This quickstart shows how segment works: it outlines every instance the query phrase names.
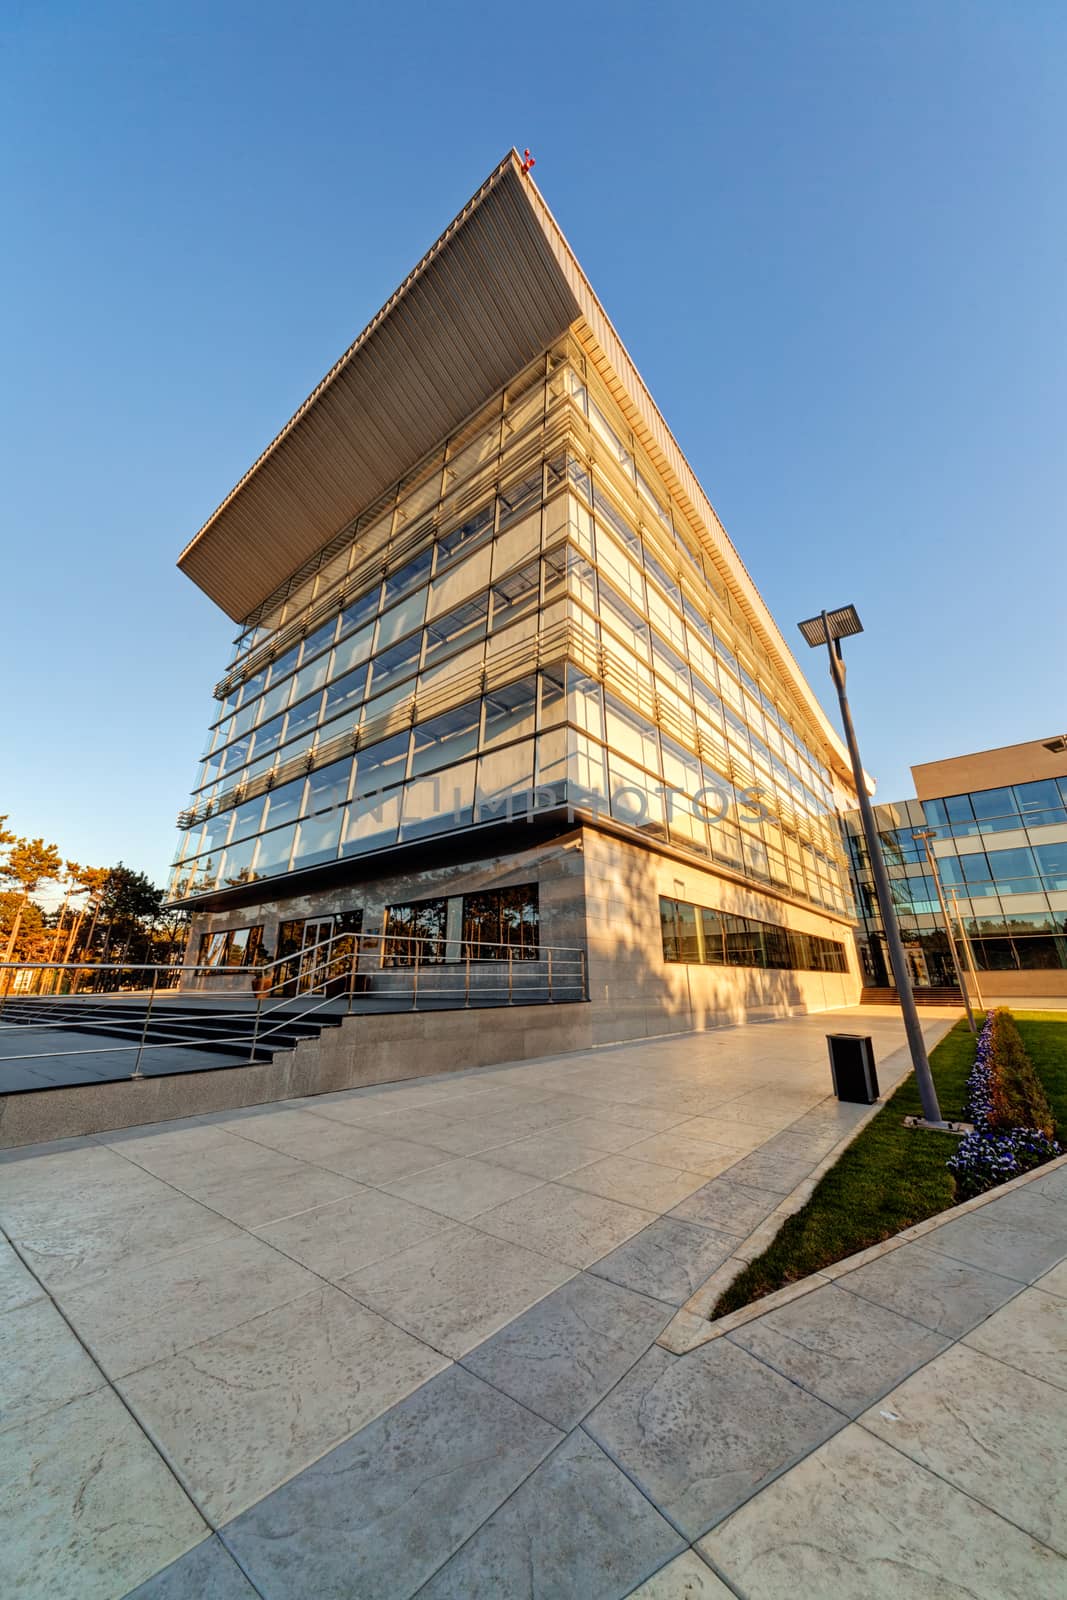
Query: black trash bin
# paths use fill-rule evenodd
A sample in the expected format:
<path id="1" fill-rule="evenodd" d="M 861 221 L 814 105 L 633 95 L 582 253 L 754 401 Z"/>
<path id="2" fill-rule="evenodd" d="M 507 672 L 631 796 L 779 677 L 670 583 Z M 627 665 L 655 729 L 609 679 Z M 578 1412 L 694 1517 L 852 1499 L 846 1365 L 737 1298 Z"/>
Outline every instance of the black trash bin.
<path id="1" fill-rule="evenodd" d="M 871 1037 L 853 1034 L 836 1034 L 827 1036 L 834 1090 L 838 1100 L 872 1105 L 878 1098 L 879 1090 Z"/>

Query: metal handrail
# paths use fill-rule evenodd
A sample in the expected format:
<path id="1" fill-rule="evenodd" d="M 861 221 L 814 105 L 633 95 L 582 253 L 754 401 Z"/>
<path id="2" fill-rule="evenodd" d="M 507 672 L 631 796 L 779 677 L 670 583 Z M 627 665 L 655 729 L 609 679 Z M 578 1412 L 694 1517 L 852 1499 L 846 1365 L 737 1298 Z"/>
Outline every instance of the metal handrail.
<path id="1" fill-rule="evenodd" d="M 131 1005 L 130 1023 L 141 1028 L 139 1041 L 57 1052 L 72 1057 L 137 1053 L 131 1078 L 141 1079 L 144 1052 L 249 1044 L 249 1061 L 254 1063 L 260 1043 L 346 998 L 349 1015 L 362 977 L 361 962 L 367 955 L 385 983 L 383 996 L 401 994 L 409 981 L 412 1010 L 417 1010 L 427 971 L 458 979 L 454 997 L 464 1008 L 471 1005 L 473 968 L 479 969 L 478 995 L 486 999 L 505 996 L 508 1006 L 543 987 L 547 976 L 548 1000 L 555 1003 L 561 986 L 570 986 L 577 976 L 578 998 L 586 998 L 586 952 L 580 947 L 511 945 L 500 941 L 446 941 L 443 937 L 339 930 L 320 940 L 256 968 L 234 968 L 204 964 L 45 962 L 0 962 L 0 980 L 6 971 L 111 972 L 152 975 L 150 988 L 125 991 L 130 1000 L 148 995 L 144 1014 Z M 299 987 L 296 1007 L 293 995 L 275 995 L 276 981 L 256 989 L 254 1010 L 241 1005 L 225 1014 L 230 1022 L 251 1024 L 251 1030 L 220 1038 L 218 1034 L 149 1043 L 153 1006 L 169 988 L 160 985 L 160 974 L 172 975 L 179 995 L 184 981 L 205 974 L 234 977 L 242 973 L 258 977 L 283 969 Z M 5 998 L 48 1006 L 97 999 L 95 994 L 12 995 L 6 988 L 0 995 L 0 1011 Z M 24 1024 L 28 1032 L 85 1029 L 86 1018 L 54 1022 L 43 1019 Z M 0 1064 L 56 1058 L 57 1051 L 2 1056 Z M 194 1006 L 182 1016 L 168 1015 L 161 1026 L 195 1020 Z M 450 996 L 430 981 L 430 1002 Z M 98 998 L 114 1001 L 115 991 L 107 991 Z M 305 971 L 307 957 L 312 957 L 311 971 Z"/>

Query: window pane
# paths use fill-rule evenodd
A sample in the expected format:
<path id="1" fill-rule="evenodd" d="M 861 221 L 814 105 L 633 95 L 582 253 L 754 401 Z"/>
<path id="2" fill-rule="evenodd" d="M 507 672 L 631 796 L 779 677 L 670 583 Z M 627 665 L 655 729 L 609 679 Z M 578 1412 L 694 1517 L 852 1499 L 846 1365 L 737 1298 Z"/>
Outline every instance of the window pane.
<path id="1" fill-rule="evenodd" d="M 472 600 L 466 602 L 427 626 L 425 662 L 427 666 L 445 653 L 482 637 L 485 633 L 488 610 L 488 596 L 484 594 Z"/>
<path id="2" fill-rule="evenodd" d="M 535 560 L 500 580 L 492 589 L 492 626 L 496 630 L 535 610 L 538 605 L 540 577 L 540 562 Z"/>
<path id="3" fill-rule="evenodd" d="M 396 600 L 429 578 L 434 549 L 430 547 L 422 552 L 395 573 L 386 578 L 382 600 L 383 608 L 389 606 Z"/>
<path id="4" fill-rule="evenodd" d="M 372 663 L 371 693 L 376 695 L 390 685 L 396 683 L 417 670 L 421 645 L 421 634 L 415 634 L 376 657 Z"/>
<path id="5" fill-rule="evenodd" d="M 386 937 L 384 949 L 385 959 L 389 964 L 400 966 L 412 965 L 417 958 L 420 963 L 444 960 L 447 919 L 447 901 L 441 898 L 414 903 L 393 905 L 386 908 Z"/>
<path id="6" fill-rule="evenodd" d="M 293 707 L 288 714 L 285 737 L 287 742 L 307 732 L 318 724 L 322 695 L 314 694 Z"/>
<path id="7" fill-rule="evenodd" d="M 521 737 L 534 731 L 537 689 L 536 677 L 530 676 L 485 695 L 485 727 L 483 747 L 488 749 L 512 739 Z"/>
<path id="8" fill-rule="evenodd" d="M 1048 779 L 1015 786 L 1015 793 L 1024 819 L 1030 819 L 1035 812 L 1053 809 L 1058 811 L 1062 809 L 1058 787 L 1056 780 Z"/>
<path id="9" fill-rule="evenodd" d="M 356 759 L 356 773 L 355 794 L 366 795 L 405 776 L 409 739 L 409 734 L 405 731 L 358 752 Z"/>
<path id="10" fill-rule="evenodd" d="M 312 865 L 334 859 L 337 854 L 342 818 L 341 811 L 332 811 L 302 821 L 298 827 L 293 859 L 293 867 Z"/>
<path id="11" fill-rule="evenodd" d="M 1017 815 L 1017 808 L 1013 791 L 1009 786 L 975 793 L 970 796 L 975 816 L 979 819 L 1008 817 Z"/>
<path id="12" fill-rule="evenodd" d="M 326 690 L 324 713 L 324 719 L 327 720 L 346 710 L 351 711 L 360 705 L 364 697 L 368 674 L 367 667 L 359 667 L 330 683 Z M 259 753 L 258 742 L 255 753 Z"/>
<path id="13" fill-rule="evenodd" d="M 381 617 L 376 645 L 379 650 L 408 634 L 414 629 L 421 626 L 425 616 L 427 591 L 423 589 L 394 606 Z"/>
<path id="14" fill-rule="evenodd" d="M 312 772 L 307 780 L 307 792 L 304 803 L 304 810 L 307 815 L 338 807 L 347 800 L 352 767 L 351 757 L 344 759 Z"/>
<path id="15" fill-rule="evenodd" d="M 333 641 L 337 626 L 337 619 L 335 615 L 326 623 L 307 636 L 304 640 L 301 659 L 308 663 L 326 649 Z"/>
<path id="16" fill-rule="evenodd" d="M 476 700 L 416 727 L 413 734 L 411 772 L 413 776 L 450 764 L 471 754 L 477 747 L 479 726 L 480 702 Z"/>
<path id="17" fill-rule="evenodd" d="M 299 815 L 304 787 L 304 778 L 298 778 L 268 793 L 265 826 L 274 827 L 281 823 L 293 820 Z"/>
<path id="18" fill-rule="evenodd" d="M 255 860 L 255 868 L 257 875 L 272 875 L 286 871 L 295 834 L 295 823 L 289 825 L 260 837 L 258 850 Z"/>
<path id="19" fill-rule="evenodd" d="M 437 547 L 437 571 L 466 554 L 491 536 L 495 509 L 491 503 L 474 514 L 461 525 L 439 539 Z"/>

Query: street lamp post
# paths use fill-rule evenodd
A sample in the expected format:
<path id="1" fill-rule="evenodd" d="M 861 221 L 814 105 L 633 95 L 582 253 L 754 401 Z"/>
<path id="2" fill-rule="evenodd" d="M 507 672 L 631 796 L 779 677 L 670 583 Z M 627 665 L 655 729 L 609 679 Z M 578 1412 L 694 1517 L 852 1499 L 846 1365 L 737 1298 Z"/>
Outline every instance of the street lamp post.
<path id="1" fill-rule="evenodd" d="M 828 650 L 830 673 L 839 698 L 842 721 L 848 746 L 863 827 L 892 970 L 899 997 L 909 1049 L 916 1076 L 925 1122 L 933 1126 L 944 1126 L 927 1055 L 891 893 L 891 889 L 869 795 L 866 788 L 862 764 L 846 692 L 846 675 L 840 639 L 863 632 L 855 607 L 849 606 L 830 612 L 825 611 L 798 625 L 807 643 L 814 648 L 825 644 Z"/>
<path id="2" fill-rule="evenodd" d="M 974 1035 L 977 1031 L 976 1024 L 967 986 L 964 980 L 955 938 L 943 892 L 931 842 L 937 837 L 935 831 L 931 829 L 913 831 L 913 837 L 923 843 L 935 888 L 958 982 L 964 1001 L 970 1030 Z"/>

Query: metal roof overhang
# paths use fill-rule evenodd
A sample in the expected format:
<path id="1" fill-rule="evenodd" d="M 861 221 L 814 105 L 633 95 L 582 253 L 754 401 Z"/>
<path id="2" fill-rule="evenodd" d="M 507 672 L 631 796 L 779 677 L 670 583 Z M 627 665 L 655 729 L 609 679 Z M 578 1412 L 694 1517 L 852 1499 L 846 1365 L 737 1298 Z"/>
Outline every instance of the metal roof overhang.
<path id="1" fill-rule="evenodd" d="M 851 769 L 845 749 L 539 191 L 512 149 L 182 552 L 177 565 L 233 619 L 241 623 L 296 570 L 571 326 L 643 445 L 686 512 L 735 599 L 827 742 L 839 775 L 851 786 Z"/>
<path id="2" fill-rule="evenodd" d="M 579 316 L 579 307 L 529 201 L 526 180 L 512 151 L 182 552 L 177 565 L 235 621 L 241 622 L 289 576 L 562 333 Z"/>

